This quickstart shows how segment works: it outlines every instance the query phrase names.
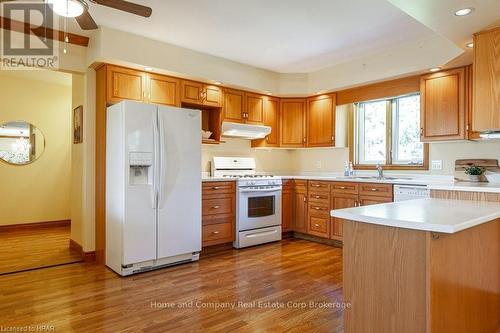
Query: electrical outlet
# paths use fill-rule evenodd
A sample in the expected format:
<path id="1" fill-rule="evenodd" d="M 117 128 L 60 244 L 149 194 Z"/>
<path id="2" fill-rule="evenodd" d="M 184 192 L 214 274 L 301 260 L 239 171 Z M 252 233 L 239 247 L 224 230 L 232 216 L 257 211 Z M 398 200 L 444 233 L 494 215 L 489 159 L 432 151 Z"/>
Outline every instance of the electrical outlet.
<path id="1" fill-rule="evenodd" d="M 322 162 L 318 160 L 317 162 L 316 160 L 316 167 L 317 169 L 321 169 L 322 167 Z"/>
<path id="2" fill-rule="evenodd" d="M 431 169 L 434 170 L 442 170 L 442 160 L 432 160 L 431 165 Z"/>

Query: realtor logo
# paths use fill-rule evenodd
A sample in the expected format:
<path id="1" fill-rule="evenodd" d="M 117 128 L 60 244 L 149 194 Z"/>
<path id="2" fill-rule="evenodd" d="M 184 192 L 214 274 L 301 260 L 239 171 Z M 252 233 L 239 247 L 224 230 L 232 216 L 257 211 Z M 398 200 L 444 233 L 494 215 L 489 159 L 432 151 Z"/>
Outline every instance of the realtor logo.
<path id="1" fill-rule="evenodd" d="M 58 50 L 53 40 L 56 20 L 54 20 L 54 14 L 47 2 L 22 2 L 11 1 L 0 3 L 1 34 L 0 35 L 0 69 L 9 70 L 20 70 L 46 68 L 54 69 L 58 67 Z"/>

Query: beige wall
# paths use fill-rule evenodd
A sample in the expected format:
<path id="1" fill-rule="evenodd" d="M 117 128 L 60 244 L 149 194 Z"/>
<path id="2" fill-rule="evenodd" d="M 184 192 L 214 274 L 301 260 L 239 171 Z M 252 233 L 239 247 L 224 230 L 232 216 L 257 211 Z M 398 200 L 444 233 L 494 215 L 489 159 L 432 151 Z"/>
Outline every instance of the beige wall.
<path id="1" fill-rule="evenodd" d="M 30 122 L 43 132 L 46 142 L 46 148 L 42 156 L 32 164 L 24 166 L 14 166 L 4 163 L 0 163 L 0 224 L 2 225 L 70 219 L 71 146 L 70 128 L 71 124 L 71 87 L 32 80 L 20 77 L 12 77 L 0 71 L 0 122 L 15 120 L 24 120 Z M 67 75 L 59 72 L 53 75 Z"/>
<path id="2" fill-rule="evenodd" d="M 292 151 L 283 149 L 275 149 L 271 150 L 263 149 L 255 149 L 251 148 L 251 141 L 242 139 L 230 138 L 223 138 L 224 143 L 217 145 L 202 145 L 202 171 L 206 172 L 210 171 L 210 161 L 213 156 L 234 157 L 254 157 L 256 160 L 256 165 L 257 171 L 263 172 L 289 172 L 293 171 L 293 166 L 291 162 L 292 158 Z"/>

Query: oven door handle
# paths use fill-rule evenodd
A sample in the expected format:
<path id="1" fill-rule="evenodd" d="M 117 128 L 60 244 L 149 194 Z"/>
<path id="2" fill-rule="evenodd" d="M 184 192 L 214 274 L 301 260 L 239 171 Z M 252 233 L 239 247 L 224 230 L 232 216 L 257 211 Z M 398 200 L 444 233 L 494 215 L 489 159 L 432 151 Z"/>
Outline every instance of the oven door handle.
<path id="1" fill-rule="evenodd" d="M 239 192 L 242 193 L 247 193 L 264 192 L 274 192 L 281 191 L 282 188 L 280 187 L 272 187 L 274 188 L 258 189 L 240 189 Z"/>

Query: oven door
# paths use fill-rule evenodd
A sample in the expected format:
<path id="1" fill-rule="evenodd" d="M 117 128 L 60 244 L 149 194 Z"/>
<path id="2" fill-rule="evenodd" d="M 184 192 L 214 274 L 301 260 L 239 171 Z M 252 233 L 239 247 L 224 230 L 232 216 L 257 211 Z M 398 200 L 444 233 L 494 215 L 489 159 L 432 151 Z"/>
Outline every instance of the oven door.
<path id="1" fill-rule="evenodd" d="M 263 186 L 258 188 L 247 188 L 243 187 L 238 189 L 238 231 L 250 230 L 258 228 L 281 225 L 281 186 Z"/>

